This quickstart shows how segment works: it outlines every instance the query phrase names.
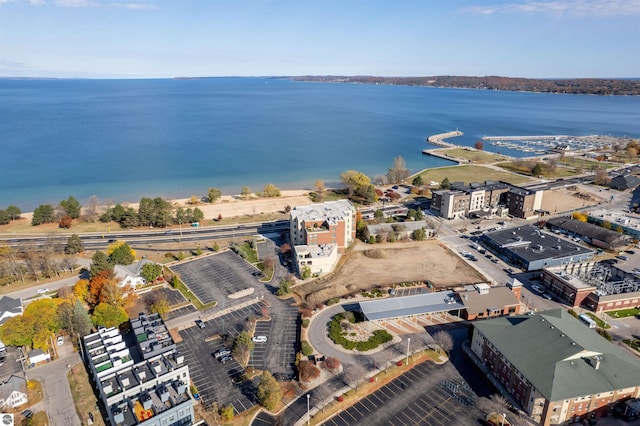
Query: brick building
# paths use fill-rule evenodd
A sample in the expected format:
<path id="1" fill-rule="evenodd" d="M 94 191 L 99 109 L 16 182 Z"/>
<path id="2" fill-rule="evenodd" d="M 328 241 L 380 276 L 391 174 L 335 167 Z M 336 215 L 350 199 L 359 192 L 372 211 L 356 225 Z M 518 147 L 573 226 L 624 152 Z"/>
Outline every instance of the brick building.
<path id="1" fill-rule="evenodd" d="M 314 245 L 335 244 L 341 254 L 345 249 L 355 238 L 356 233 L 355 224 L 356 208 L 347 199 L 323 203 L 296 207 L 290 211 L 290 232 L 292 245 Z"/>
<path id="2" fill-rule="evenodd" d="M 474 323 L 470 348 L 472 353 L 494 379 L 498 381 L 513 400 L 534 420 L 544 426 L 573 422 L 592 417 L 607 415 L 611 406 L 617 401 L 640 396 L 640 367 L 637 360 L 620 348 L 612 344 L 565 311 L 558 309 L 529 316 L 503 317 Z"/>

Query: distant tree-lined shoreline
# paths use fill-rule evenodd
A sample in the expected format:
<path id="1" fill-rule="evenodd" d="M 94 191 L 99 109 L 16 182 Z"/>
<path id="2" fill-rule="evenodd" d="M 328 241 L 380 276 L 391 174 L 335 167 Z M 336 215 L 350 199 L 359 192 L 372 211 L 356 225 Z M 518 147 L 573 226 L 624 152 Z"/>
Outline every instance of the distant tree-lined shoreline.
<path id="1" fill-rule="evenodd" d="M 640 79 L 608 79 L 588 78 L 566 79 L 534 79 L 496 76 L 475 77 L 459 76 L 396 77 L 356 76 L 295 76 L 286 78 L 296 81 L 330 82 L 414 86 L 450 88 L 463 88 L 487 90 L 519 91 L 545 93 L 582 94 L 630 96 L 640 96 Z"/>

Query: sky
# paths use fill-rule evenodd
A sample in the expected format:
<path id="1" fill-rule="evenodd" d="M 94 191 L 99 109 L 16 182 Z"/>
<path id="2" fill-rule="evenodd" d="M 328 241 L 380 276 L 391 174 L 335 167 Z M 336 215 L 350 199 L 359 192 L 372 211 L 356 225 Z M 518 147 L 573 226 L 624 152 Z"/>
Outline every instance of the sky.
<path id="1" fill-rule="evenodd" d="M 377 76 L 493 75 L 533 78 L 640 78 L 640 32 L 636 29 L 640 18 L 640 0 L 270 0 L 0 0 L 0 76 L 92 78 L 148 78 L 214 76 L 372 75 Z"/>

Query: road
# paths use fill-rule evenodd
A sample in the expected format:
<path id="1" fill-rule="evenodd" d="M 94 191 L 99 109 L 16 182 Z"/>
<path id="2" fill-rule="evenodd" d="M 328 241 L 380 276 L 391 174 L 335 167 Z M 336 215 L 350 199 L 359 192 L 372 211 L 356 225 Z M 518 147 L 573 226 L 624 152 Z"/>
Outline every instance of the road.
<path id="1" fill-rule="evenodd" d="M 161 244 L 229 238 L 266 233 L 281 232 L 289 229 L 289 220 L 280 220 L 270 222 L 232 225 L 201 227 L 193 228 L 193 227 L 162 229 L 151 231 L 123 231 L 100 233 L 78 233 L 86 250 L 105 249 L 112 240 L 123 240 L 133 247 L 137 244 Z M 28 234 L 20 235 L 7 233 L 0 235 L 0 245 L 7 245 L 15 247 L 27 244 L 41 245 L 54 243 L 55 244 L 65 244 L 68 238 L 73 233 L 63 233 L 54 235 Z"/>

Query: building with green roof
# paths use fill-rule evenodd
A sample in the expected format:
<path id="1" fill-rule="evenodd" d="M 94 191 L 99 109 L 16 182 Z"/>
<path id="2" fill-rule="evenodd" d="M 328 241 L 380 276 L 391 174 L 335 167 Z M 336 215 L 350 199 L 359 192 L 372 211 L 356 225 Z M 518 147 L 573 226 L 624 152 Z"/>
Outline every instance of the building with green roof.
<path id="1" fill-rule="evenodd" d="M 640 396 L 640 362 L 622 349 L 612 344 L 562 309 L 556 309 L 529 316 L 503 317 L 475 323 L 471 343 L 471 350 L 516 402 L 536 421 L 543 425 L 561 424 L 590 417 L 598 417 L 608 414 L 609 409 L 616 401 Z"/>

